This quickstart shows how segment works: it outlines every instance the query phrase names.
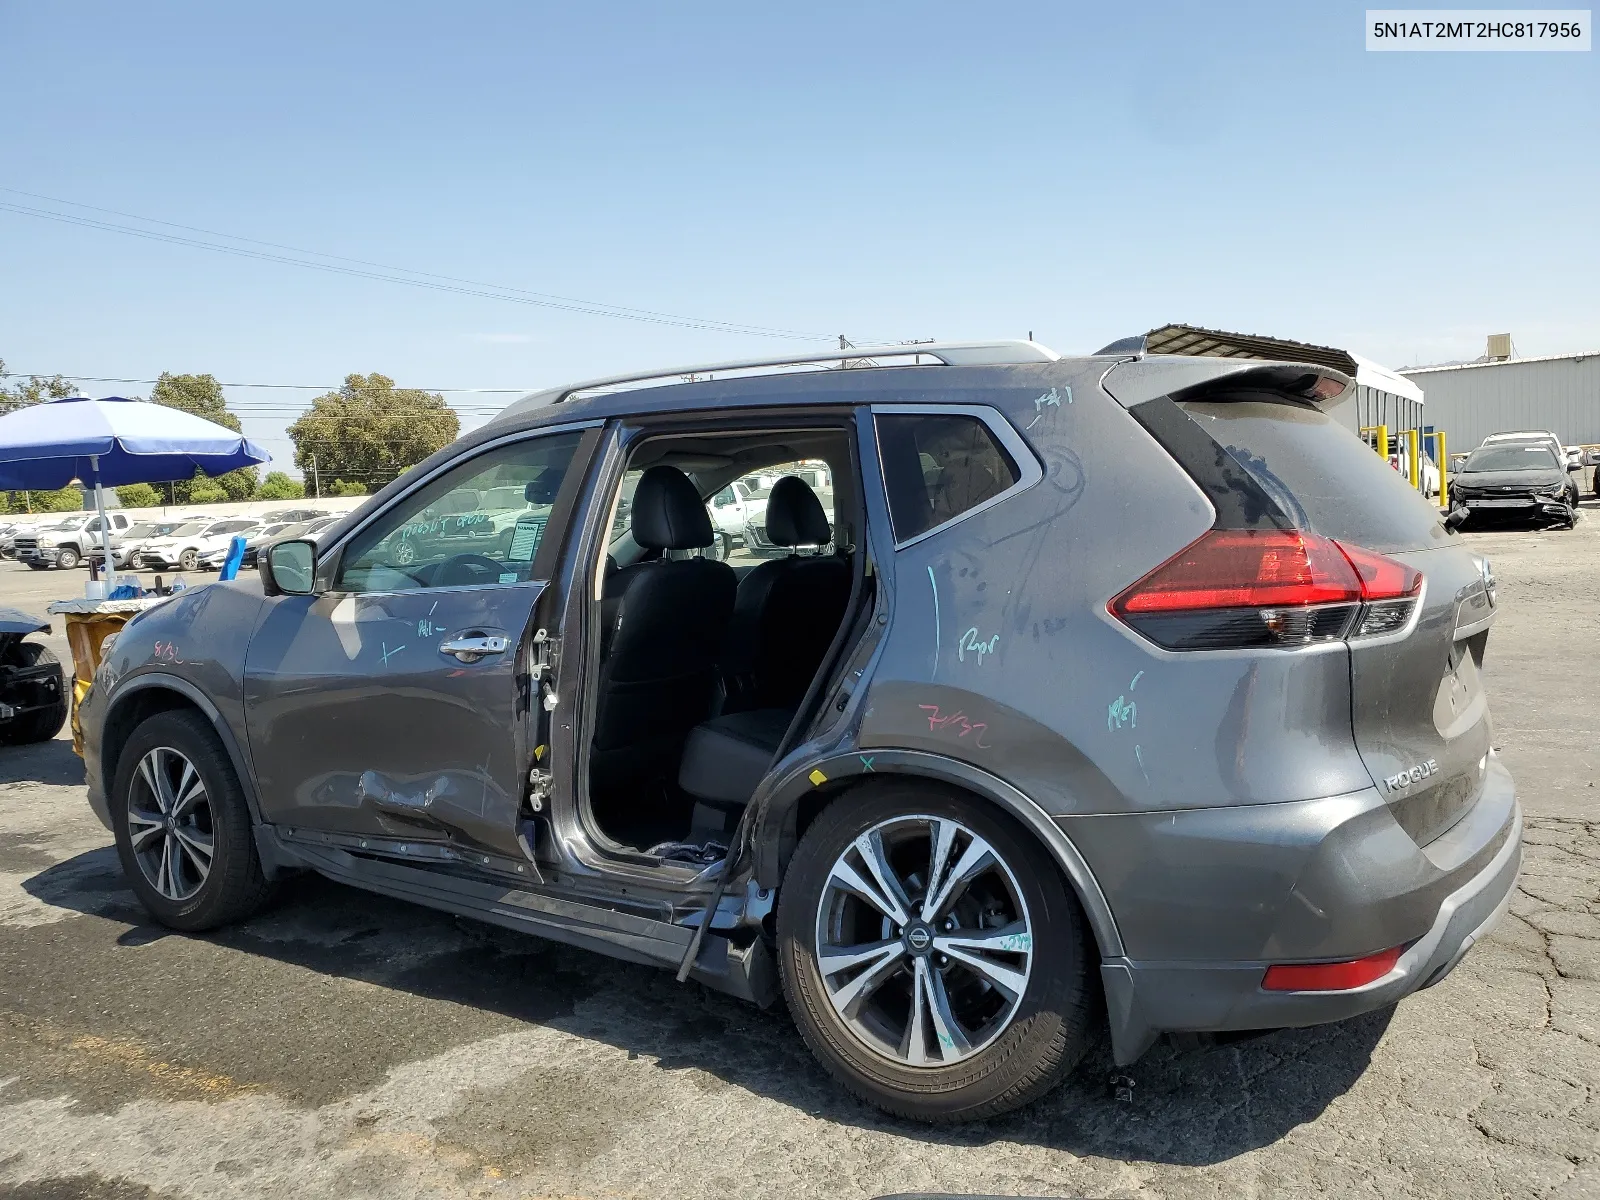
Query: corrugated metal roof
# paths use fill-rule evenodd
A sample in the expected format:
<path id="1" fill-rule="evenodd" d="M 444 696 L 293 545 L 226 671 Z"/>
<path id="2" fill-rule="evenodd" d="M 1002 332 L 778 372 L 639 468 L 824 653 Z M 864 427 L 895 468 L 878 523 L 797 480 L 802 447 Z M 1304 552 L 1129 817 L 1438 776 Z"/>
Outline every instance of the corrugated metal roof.
<path id="1" fill-rule="evenodd" d="M 1359 385 L 1396 395 L 1419 404 L 1423 402 L 1423 392 L 1417 385 L 1375 362 L 1339 348 L 1305 343 L 1262 335 L 1242 334 L 1177 324 L 1170 324 L 1144 334 L 1143 343 L 1146 353 L 1299 362 L 1329 367 L 1350 377 Z"/>
<path id="2" fill-rule="evenodd" d="M 1259 359 L 1311 363 L 1332 368 L 1354 378 L 1359 364 L 1352 355 L 1341 349 L 1261 335 L 1243 334 L 1178 324 L 1170 324 L 1150 331 L 1145 337 L 1145 352 L 1152 354 L 1177 354 L 1198 356 Z"/>
<path id="3" fill-rule="evenodd" d="M 1582 361 L 1588 358 L 1600 356 L 1600 349 L 1590 351 L 1553 355 L 1515 358 L 1491 361 L 1449 364 L 1434 366 L 1401 369 L 1398 373 L 1405 376 L 1428 373 L 1494 367 L 1512 366 L 1533 363 L 1557 361 Z"/>

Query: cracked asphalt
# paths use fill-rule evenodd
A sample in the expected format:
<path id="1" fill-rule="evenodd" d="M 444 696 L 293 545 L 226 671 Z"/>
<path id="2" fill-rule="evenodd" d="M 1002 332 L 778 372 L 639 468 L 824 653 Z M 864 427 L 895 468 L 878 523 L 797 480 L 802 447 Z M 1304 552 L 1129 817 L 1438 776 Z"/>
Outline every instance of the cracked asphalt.
<path id="1" fill-rule="evenodd" d="M 1111 1099 L 1104 1046 L 1061 1090 L 1030 1110 L 983 1126 L 935 1131 L 890 1120 L 844 1096 L 812 1061 L 781 1010 L 766 1013 L 636 967 L 311 880 L 295 880 L 275 907 L 246 926 L 199 938 L 149 926 L 124 886 L 107 836 L 84 805 L 81 766 L 66 741 L 0 751 L 0 1195 L 31 1200 L 141 1200 L 203 1196 L 392 1197 L 865 1197 L 912 1192 L 1024 1196 L 1225 1197 L 1296 1193 L 1393 1197 L 1600 1196 L 1600 723 L 1589 665 L 1600 620 L 1600 513 L 1592 504 L 1576 532 L 1468 534 L 1496 566 L 1503 612 L 1489 643 L 1487 670 L 1500 750 L 1516 776 L 1529 821 L 1522 887 L 1506 920 L 1439 986 L 1356 1022 L 1183 1054 L 1163 1044 L 1132 1068 L 1133 1102 Z M 81 576 L 38 575 L 0 563 L 0 603 L 33 606 Z"/>

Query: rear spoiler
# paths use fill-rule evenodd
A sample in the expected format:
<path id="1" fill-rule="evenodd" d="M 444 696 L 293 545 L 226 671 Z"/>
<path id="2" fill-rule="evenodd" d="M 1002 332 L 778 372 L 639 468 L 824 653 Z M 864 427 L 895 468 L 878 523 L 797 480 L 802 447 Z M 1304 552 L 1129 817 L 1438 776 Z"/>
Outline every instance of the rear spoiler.
<path id="1" fill-rule="evenodd" d="M 1238 390 L 1265 390 L 1297 397 L 1325 409 L 1335 406 L 1350 394 L 1354 381 L 1342 372 L 1317 364 L 1171 355 L 1115 363 L 1102 378 L 1102 387 L 1126 409 L 1160 396 L 1180 400 L 1195 400 L 1220 392 Z"/>

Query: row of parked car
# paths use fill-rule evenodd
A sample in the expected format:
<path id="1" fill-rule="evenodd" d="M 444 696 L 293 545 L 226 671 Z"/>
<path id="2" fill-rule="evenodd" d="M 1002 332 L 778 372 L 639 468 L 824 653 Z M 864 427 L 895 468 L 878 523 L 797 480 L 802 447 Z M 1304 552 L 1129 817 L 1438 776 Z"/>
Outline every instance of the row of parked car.
<path id="1" fill-rule="evenodd" d="M 1591 490 L 1600 498 L 1600 448 L 1567 447 L 1551 430 L 1505 431 L 1490 435 L 1460 463 L 1450 483 L 1448 497 L 1452 523 L 1459 525 L 1476 516 L 1528 517 L 1572 528 L 1578 519 L 1583 468 L 1598 468 Z"/>
<path id="2" fill-rule="evenodd" d="M 190 571 L 220 568 L 234 536 L 246 536 L 245 565 L 253 566 L 260 547 L 277 538 L 309 535 L 339 518 L 317 509 L 288 509 L 257 517 L 241 516 L 214 517 L 200 512 L 161 520 L 142 520 L 121 512 L 107 514 L 112 570 L 150 568 Z M 36 570 L 75 568 L 88 562 L 103 567 L 105 552 L 99 516 L 78 514 L 47 525 L 0 527 L 0 557 L 13 558 Z"/>

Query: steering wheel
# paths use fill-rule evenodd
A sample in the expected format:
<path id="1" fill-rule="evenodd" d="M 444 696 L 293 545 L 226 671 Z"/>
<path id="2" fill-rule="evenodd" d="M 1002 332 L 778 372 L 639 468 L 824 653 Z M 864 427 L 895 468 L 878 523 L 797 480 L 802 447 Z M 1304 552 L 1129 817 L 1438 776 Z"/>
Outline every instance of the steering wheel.
<path id="1" fill-rule="evenodd" d="M 444 560 L 437 569 L 433 582 L 434 587 L 459 586 L 470 586 L 497 582 L 506 565 L 480 554 L 472 553 L 460 553 Z"/>

